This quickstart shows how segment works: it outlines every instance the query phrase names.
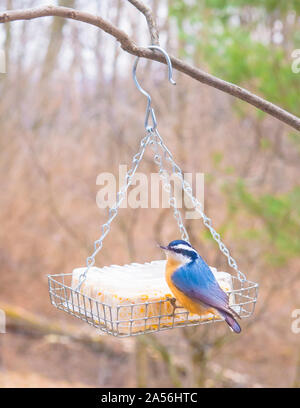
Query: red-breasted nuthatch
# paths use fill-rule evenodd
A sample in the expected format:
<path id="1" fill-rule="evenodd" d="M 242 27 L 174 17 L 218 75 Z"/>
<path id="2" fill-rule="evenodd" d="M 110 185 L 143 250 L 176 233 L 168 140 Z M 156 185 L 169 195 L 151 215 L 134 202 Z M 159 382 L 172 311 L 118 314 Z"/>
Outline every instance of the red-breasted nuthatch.
<path id="1" fill-rule="evenodd" d="M 182 306 L 189 311 L 200 315 L 206 312 L 218 313 L 227 323 L 232 330 L 237 333 L 241 333 L 241 328 L 236 320 L 239 316 L 229 305 L 229 299 L 227 293 L 222 290 L 208 265 L 192 246 L 188 242 L 181 240 L 173 240 L 167 247 L 159 246 L 165 251 L 167 256 L 166 273 L 166 280 L 174 296 Z"/>

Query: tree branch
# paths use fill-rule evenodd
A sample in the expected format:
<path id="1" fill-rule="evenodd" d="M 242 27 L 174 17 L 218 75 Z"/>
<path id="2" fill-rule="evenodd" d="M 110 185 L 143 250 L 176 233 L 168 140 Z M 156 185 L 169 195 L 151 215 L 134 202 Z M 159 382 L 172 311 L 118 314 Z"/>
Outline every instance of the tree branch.
<path id="1" fill-rule="evenodd" d="M 159 32 L 155 17 L 153 15 L 152 10 L 143 3 L 141 1 L 135 0 L 128 0 L 131 4 L 139 10 L 145 16 L 150 34 L 151 40 L 151 44 L 154 45 L 159 45 Z"/>
<path id="2" fill-rule="evenodd" d="M 146 48 L 138 47 L 123 30 L 116 27 L 111 23 L 98 16 L 93 15 L 89 13 L 65 7 L 55 6 L 43 6 L 35 8 L 22 10 L 11 10 L 0 13 L 0 23 L 5 23 L 18 20 L 28 20 L 48 16 L 57 16 L 71 19 L 87 23 L 95 26 L 103 30 L 114 37 L 121 45 L 122 49 L 133 55 L 161 62 L 166 63 L 165 59 L 161 54 Z M 175 57 L 170 56 L 174 68 L 199 81 L 240 99 L 252 105 L 283 122 L 300 131 L 300 118 L 254 94 L 236 85 L 218 78 L 190 65 Z M 128 0 L 135 6 L 146 16 L 149 29 L 151 28 L 152 32 L 151 39 L 156 31 L 151 24 L 149 28 L 150 15 L 145 6 L 140 1 Z"/>
<path id="3" fill-rule="evenodd" d="M 67 18 L 76 20 L 90 24 L 100 28 L 117 39 L 120 43 L 123 49 L 129 51 L 134 52 L 137 47 L 125 32 L 102 18 L 83 11 L 79 11 L 71 8 L 59 6 L 48 5 L 29 9 L 10 10 L 0 13 L 0 23 L 5 23 L 18 20 L 29 20 L 49 16 L 54 16 Z"/>

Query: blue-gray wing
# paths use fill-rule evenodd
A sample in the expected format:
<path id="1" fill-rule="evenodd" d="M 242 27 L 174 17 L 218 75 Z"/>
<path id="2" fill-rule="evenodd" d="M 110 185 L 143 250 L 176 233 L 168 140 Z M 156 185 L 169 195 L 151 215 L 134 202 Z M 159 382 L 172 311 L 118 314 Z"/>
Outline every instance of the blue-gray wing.
<path id="1" fill-rule="evenodd" d="M 175 286 L 187 296 L 194 300 L 206 305 L 220 310 L 229 311 L 228 307 L 228 296 L 220 287 L 217 281 L 206 262 L 200 257 L 194 261 L 179 268 L 173 274 L 171 279 Z"/>

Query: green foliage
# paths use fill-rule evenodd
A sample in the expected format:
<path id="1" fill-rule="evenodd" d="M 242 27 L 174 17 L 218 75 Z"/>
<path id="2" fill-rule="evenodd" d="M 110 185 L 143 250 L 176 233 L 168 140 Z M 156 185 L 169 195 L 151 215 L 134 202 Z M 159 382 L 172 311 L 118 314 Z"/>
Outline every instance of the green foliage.
<path id="1" fill-rule="evenodd" d="M 217 151 L 212 154 L 212 160 L 215 167 L 218 167 L 221 162 L 222 162 L 223 158 L 224 157 L 222 152 L 218 151 Z"/>
<path id="2" fill-rule="evenodd" d="M 297 16 L 300 12 L 300 0 L 294 0 L 215 0 L 197 0 L 191 1 L 175 0 L 170 3 L 170 15 L 177 21 L 182 56 L 189 49 L 189 58 L 194 59 L 196 66 L 206 64 L 212 73 L 228 81 L 245 87 L 286 109 L 297 114 L 299 110 L 300 76 L 292 72 L 291 67 L 292 62 L 291 53 L 295 48 L 300 48 L 300 33 L 297 29 Z M 300 228 L 300 187 L 296 187 L 286 194 L 277 195 L 267 194 L 257 196 L 246 188 L 245 184 L 239 180 L 235 185 L 224 186 L 223 193 L 228 197 L 227 206 L 229 215 L 219 230 L 224 233 L 229 232 L 238 235 L 244 245 L 254 243 L 262 248 L 266 261 L 281 267 L 291 259 L 299 256 L 300 250 L 299 232 Z M 224 164 L 223 152 L 215 151 L 211 158 L 214 169 L 229 175 L 235 172 L 234 167 Z M 260 138 L 260 151 L 272 150 L 271 138 L 264 136 Z M 300 152 L 300 133 L 292 132 L 288 137 Z M 247 115 L 247 104 L 235 103 L 237 115 L 242 116 Z M 209 231 L 203 231 L 203 239 L 211 239 Z M 257 110 L 257 119 L 262 118 L 265 114 Z"/>
<path id="3" fill-rule="evenodd" d="M 245 85 L 271 101 L 294 113 L 298 114 L 298 97 L 300 89 L 299 77 L 291 71 L 292 60 L 290 55 L 293 49 L 300 47 L 300 34 L 296 27 L 296 22 L 292 23 L 294 13 L 300 13 L 300 1 L 270 0 L 233 0 L 229 2 L 224 0 L 202 0 L 187 2 L 180 0 L 171 1 L 170 15 L 176 19 L 178 26 L 180 38 L 183 46 L 192 45 L 191 57 L 196 55 L 200 62 L 205 61 L 212 73 L 219 76 L 228 81 L 241 85 Z"/>
<path id="4" fill-rule="evenodd" d="M 299 153 L 300 153 L 300 133 L 292 132 L 291 131 L 288 135 L 289 139 L 293 142 Z"/>
<path id="5" fill-rule="evenodd" d="M 299 257 L 300 251 L 300 242 L 299 238 L 300 224 L 300 187 L 296 187 L 291 191 L 285 194 L 277 195 L 265 194 L 257 197 L 248 190 L 243 181 L 239 180 L 232 188 L 227 187 L 226 191 L 229 201 L 229 207 L 232 214 L 239 208 L 241 215 L 246 213 L 247 221 L 251 223 L 251 228 L 242 228 L 241 237 L 248 241 L 260 242 L 260 246 L 264 246 L 266 255 L 266 260 L 275 265 L 280 266 L 284 264 L 293 258 Z"/>
<path id="6" fill-rule="evenodd" d="M 270 149 L 270 148 L 272 145 L 271 141 L 267 138 L 266 137 L 262 137 L 260 140 L 260 147 L 262 150 L 266 150 Z"/>

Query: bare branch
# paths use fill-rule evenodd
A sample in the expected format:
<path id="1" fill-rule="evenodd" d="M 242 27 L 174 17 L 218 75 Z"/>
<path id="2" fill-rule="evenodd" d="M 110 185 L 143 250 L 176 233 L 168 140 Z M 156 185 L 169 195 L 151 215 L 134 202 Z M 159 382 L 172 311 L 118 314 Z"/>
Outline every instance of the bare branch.
<path id="1" fill-rule="evenodd" d="M 137 0 L 127 0 L 140 11 L 145 16 L 150 34 L 151 40 L 151 44 L 154 45 L 159 45 L 159 32 L 155 17 L 153 15 L 152 10 L 148 7 L 142 2 Z"/>
<path id="2" fill-rule="evenodd" d="M 117 39 L 120 43 L 123 49 L 125 50 L 134 52 L 135 48 L 137 48 L 133 42 L 123 30 L 119 29 L 109 22 L 103 19 L 102 18 L 83 11 L 78 11 L 71 8 L 59 6 L 48 5 L 29 9 L 10 10 L 0 13 L 0 23 L 5 23 L 18 20 L 29 20 L 49 16 L 57 16 L 76 20 L 90 24 L 100 28 Z"/>
<path id="3" fill-rule="evenodd" d="M 12 10 L 0 13 L 0 23 L 5 23 L 17 20 L 28 20 L 48 16 L 57 16 L 72 19 L 90 24 L 100 28 L 117 39 L 120 42 L 122 49 L 133 55 L 161 62 L 166 63 L 164 58 L 161 54 L 146 48 L 138 47 L 125 32 L 102 18 L 86 12 L 80 11 L 65 7 L 55 6 L 40 6 L 42 7 L 22 10 Z M 250 92 L 245 89 L 216 77 L 190 65 L 175 57 L 170 57 L 174 68 L 199 81 L 240 99 L 252 105 L 296 129 L 300 131 L 300 118 Z M 139 3 L 139 7 L 142 8 L 141 2 L 131 1 L 132 4 Z"/>

